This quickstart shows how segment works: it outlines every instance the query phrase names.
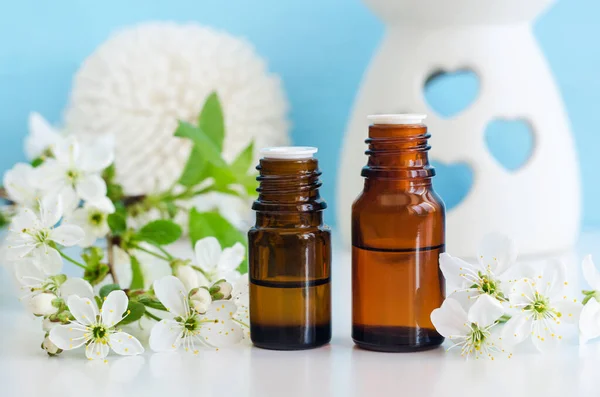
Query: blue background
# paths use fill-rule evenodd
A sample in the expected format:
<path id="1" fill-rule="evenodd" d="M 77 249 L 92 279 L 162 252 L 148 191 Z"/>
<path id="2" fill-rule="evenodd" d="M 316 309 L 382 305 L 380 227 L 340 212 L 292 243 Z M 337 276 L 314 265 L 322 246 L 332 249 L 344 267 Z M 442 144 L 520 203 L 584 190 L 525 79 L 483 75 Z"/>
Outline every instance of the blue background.
<path id="1" fill-rule="evenodd" d="M 354 97 L 364 71 L 383 34 L 383 26 L 359 0 L 313 0 L 205 1 L 181 0 L 159 1 L 140 0 L 118 1 L 61 0 L 53 2 L 22 0 L 18 2 L 4 2 L 0 10 L 0 171 L 10 168 L 13 163 L 23 159 L 22 142 L 27 130 L 27 115 L 32 110 L 38 111 L 54 123 L 60 122 L 62 110 L 66 105 L 72 77 L 82 61 L 117 28 L 148 20 L 196 21 L 246 37 L 254 44 L 259 54 L 267 59 L 270 70 L 280 75 L 291 104 L 292 136 L 296 144 L 320 146 L 320 159 L 323 172 L 324 196 L 333 205 L 335 201 L 335 181 L 341 141 Z M 598 108 L 600 104 L 600 56 L 595 45 L 600 32 L 597 16 L 600 11 L 600 3 L 596 0 L 563 0 L 536 22 L 535 33 L 554 72 L 569 112 L 579 154 L 584 186 L 584 226 L 600 226 L 600 207 L 595 204 L 600 191 L 597 175 L 600 115 Z M 511 156 L 500 144 L 496 149 L 511 162 Z M 457 86 L 458 92 L 467 92 L 471 83 L 467 80 L 464 87 Z M 446 201 L 456 201 L 449 193 Z M 333 220 L 333 211 L 329 211 L 329 222 Z"/>

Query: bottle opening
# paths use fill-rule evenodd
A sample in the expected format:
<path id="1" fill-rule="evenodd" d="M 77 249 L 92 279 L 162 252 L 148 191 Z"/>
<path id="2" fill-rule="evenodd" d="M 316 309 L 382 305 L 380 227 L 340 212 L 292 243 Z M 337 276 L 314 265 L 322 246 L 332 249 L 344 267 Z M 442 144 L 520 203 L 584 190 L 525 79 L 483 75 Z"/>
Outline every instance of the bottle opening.
<path id="1" fill-rule="evenodd" d="M 427 114 L 379 114 L 375 115 L 370 115 L 366 117 L 372 124 L 387 125 L 414 125 L 423 124 L 423 120 L 427 118 Z"/>
<path id="2" fill-rule="evenodd" d="M 261 149 L 260 153 L 264 159 L 306 159 L 313 158 L 313 154 L 319 150 L 315 147 L 290 146 L 288 147 L 269 147 Z"/>

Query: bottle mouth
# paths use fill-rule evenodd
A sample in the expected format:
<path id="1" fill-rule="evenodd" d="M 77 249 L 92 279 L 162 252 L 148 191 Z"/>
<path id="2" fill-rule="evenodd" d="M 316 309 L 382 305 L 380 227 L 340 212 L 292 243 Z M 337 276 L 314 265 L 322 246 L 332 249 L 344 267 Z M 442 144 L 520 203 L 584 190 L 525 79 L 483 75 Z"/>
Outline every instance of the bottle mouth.
<path id="1" fill-rule="evenodd" d="M 424 114 L 409 113 L 407 114 L 376 114 L 367 116 L 367 118 L 372 124 L 379 125 L 421 125 L 428 115 Z"/>
<path id="2" fill-rule="evenodd" d="M 271 147 L 263 148 L 259 151 L 263 159 L 308 159 L 313 158 L 313 155 L 319 150 L 315 147 L 299 146 L 284 146 L 280 147 Z"/>

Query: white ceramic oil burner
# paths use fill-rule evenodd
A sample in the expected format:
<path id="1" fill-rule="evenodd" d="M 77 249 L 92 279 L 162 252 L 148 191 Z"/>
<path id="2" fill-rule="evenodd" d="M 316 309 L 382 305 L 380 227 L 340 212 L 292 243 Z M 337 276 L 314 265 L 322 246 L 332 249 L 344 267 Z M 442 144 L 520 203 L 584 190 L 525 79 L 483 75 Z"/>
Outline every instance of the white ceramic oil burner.
<path id="1" fill-rule="evenodd" d="M 563 251 L 573 246 L 577 238 L 580 222 L 580 182 L 576 154 L 565 110 L 549 68 L 532 33 L 532 21 L 552 0 L 382 0 L 364 0 L 384 20 L 387 26 L 384 39 L 364 77 L 349 123 L 343 146 L 338 188 L 338 221 L 346 242 L 350 241 L 350 212 L 352 202 L 362 187 L 361 167 L 367 162 L 363 154 L 369 114 L 418 112 L 430 114 L 426 122 L 432 135 L 431 158 L 445 164 L 468 163 L 474 175 L 472 186 L 465 198 L 447 214 L 447 250 L 456 256 L 471 257 L 476 254 L 479 241 L 484 234 L 495 231 L 508 234 L 517 240 L 521 255 L 535 255 Z M 442 72 L 454 72 L 459 70 L 471 70 L 477 74 L 481 85 L 478 96 L 465 110 L 450 118 L 443 118 L 428 107 L 424 97 L 424 86 L 428 78 Z M 494 120 L 517 120 L 525 122 L 531 127 L 534 139 L 532 154 L 522 167 L 513 171 L 507 170 L 491 155 L 484 138 L 485 127 Z"/>

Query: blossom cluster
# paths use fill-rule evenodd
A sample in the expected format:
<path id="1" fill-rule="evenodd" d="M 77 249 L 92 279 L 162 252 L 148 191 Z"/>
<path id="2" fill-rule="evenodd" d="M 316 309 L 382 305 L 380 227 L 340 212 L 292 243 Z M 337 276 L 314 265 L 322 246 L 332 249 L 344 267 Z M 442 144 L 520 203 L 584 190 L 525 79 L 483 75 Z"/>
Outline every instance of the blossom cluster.
<path id="1" fill-rule="evenodd" d="M 561 261 L 553 259 L 540 263 L 518 263 L 516 243 L 508 237 L 498 234 L 491 234 L 484 237 L 475 263 L 471 263 L 445 253 L 440 255 L 440 268 L 446 279 L 451 292 L 441 306 L 432 312 L 431 319 L 437 331 L 453 343 L 450 349 L 459 348 L 462 356 L 493 359 L 500 354 L 511 358 L 516 346 L 528 340 L 540 351 L 544 352 L 554 348 L 562 341 L 569 327 L 578 325 L 581 342 L 600 336 L 600 286 L 600 274 L 588 255 L 583 262 L 583 273 L 592 290 L 583 292 L 585 297 L 581 303 L 567 293 L 568 282 L 566 269 Z"/>
<path id="2" fill-rule="evenodd" d="M 30 133 L 26 141 L 26 152 L 31 162 L 17 164 L 4 174 L 2 196 L 6 205 L 0 208 L 0 226 L 8 228 L 2 251 L 3 260 L 19 285 L 23 302 L 30 312 L 41 319 L 44 338 L 41 346 L 50 356 L 83 347 L 87 358 L 104 360 L 111 350 L 119 355 L 136 355 L 145 351 L 131 324 L 143 321 L 151 326 L 149 345 L 153 351 L 175 350 L 180 347 L 197 355 L 202 347 L 216 348 L 235 344 L 248 337 L 248 277 L 243 274 L 247 266 L 242 235 L 227 219 L 235 216 L 217 212 L 220 206 L 208 207 L 205 199 L 197 209 L 192 201 L 204 197 L 212 201 L 215 194 L 248 200 L 253 182 L 247 173 L 252 156 L 252 144 L 230 165 L 219 157 L 224 132 L 200 130 L 191 125 L 181 125 L 174 135 L 190 140 L 193 146 L 206 134 L 216 141 L 212 152 L 194 147 L 181 177 L 166 191 L 128 196 L 118 182 L 114 161 L 114 146 L 111 139 L 87 140 L 57 132 L 38 113 L 30 116 Z M 201 117 L 212 119 L 203 123 L 218 128 L 223 125 L 218 97 L 212 95 L 208 100 L 211 104 Z M 194 258 L 181 258 L 173 254 L 168 246 L 188 236 L 194 249 Z M 83 277 L 68 277 L 62 271 L 66 263 L 81 268 Z M 152 267 L 168 268 L 157 278 Z M 186 214 L 189 224 L 181 225 L 182 213 Z M 210 233 L 217 233 L 222 241 L 214 237 Z"/>

